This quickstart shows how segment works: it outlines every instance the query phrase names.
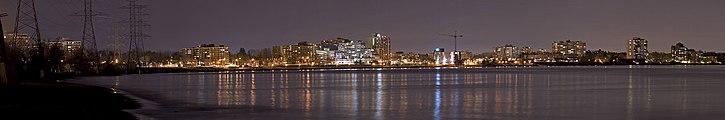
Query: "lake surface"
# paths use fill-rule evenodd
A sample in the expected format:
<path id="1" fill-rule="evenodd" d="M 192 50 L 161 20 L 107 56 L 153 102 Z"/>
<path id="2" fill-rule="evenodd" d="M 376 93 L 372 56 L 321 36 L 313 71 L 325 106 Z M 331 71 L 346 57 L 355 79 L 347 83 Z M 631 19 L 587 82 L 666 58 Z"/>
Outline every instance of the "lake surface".
<path id="1" fill-rule="evenodd" d="M 571 119 L 582 120 L 630 120 L 651 119 L 655 120 L 678 119 L 725 119 L 725 66 L 604 66 L 580 67 L 512 67 L 466 68 L 344 69 L 261 71 L 240 71 L 133 75 L 79 78 L 70 82 L 116 88 L 154 103 L 154 108 L 133 111 L 148 118 L 165 119 L 256 119 L 260 120 L 281 119 L 351 119 L 355 120 L 382 119 L 394 120 L 401 119 L 514 119 L 549 120 Z"/>

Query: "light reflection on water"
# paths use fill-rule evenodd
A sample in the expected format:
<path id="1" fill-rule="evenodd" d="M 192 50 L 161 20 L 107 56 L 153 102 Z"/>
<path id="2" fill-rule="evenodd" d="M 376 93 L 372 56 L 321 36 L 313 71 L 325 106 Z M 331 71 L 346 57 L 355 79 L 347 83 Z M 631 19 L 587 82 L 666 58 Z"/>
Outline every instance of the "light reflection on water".
<path id="1" fill-rule="evenodd" d="M 725 98 L 721 93 L 725 87 L 724 80 L 725 67 L 699 67 L 695 66 L 679 67 L 644 67 L 630 66 L 610 67 L 554 67 L 452 69 L 448 68 L 432 69 L 374 69 L 335 71 L 329 70 L 254 72 L 233 72 L 135 75 L 86 78 L 74 82 L 119 88 L 164 104 L 168 108 L 144 113 L 149 116 L 163 118 L 196 119 L 212 118 L 227 119 L 254 117 L 261 118 L 296 119 L 300 118 L 311 119 L 461 119 L 469 118 L 480 119 L 661 119 L 712 118 L 725 117 L 718 114 L 725 112 Z"/>

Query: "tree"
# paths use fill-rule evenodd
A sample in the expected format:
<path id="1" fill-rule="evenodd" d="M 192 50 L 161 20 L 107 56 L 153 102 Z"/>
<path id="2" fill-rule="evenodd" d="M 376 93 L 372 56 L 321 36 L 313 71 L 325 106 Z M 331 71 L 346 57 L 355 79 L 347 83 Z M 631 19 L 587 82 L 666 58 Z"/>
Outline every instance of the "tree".
<path id="1" fill-rule="evenodd" d="M 182 58 L 184 57 L 184 53 L 180 52 L 176 51 L 178 52 L 174 52 L 171 54 L 172 62 L 179 62 L 183 60 Z"/>
<path id="2" fill-rule="evenodd" d="M 29 79 L 37 80 L 41 80 L 45 79 L 46 73 L 48 70 L 46 63 L 45 54 L 46 56 L 45 45 L 42 43 L 36 43 L 37 47 L 36 49 L 32 50 L 30 58 L 30 60 L 27 65 L 28 66 L 27 73 L 28 77 L 32 77 Z"/>
<path id="3" fill-rule="evenodd" d="M 240 48 L 238 53 L 236 54 L 241 57 L 246 56 L 247 56 L 247 54 L 245 48 Z"/>
<path id="4" fill-rule="evenodd" d="M 172 59 L 172 56 L 173 52 L 159 52 L 148 51 L 144 52 L 149 59 L 150 60 L 146 60 L 150 63 L 154 63 L 156 64 L 161 63 L 165 63 Z"/>
<path id="5" fill-rule="evenodd" d="M 253 55 L 252 58 L 259 59 L 271 58 L 273 57 L 272 52 L 270 48 L 263 48 L 265 49 L 258 50 L 255 52 L 250 51 L 250 54 L 248 55 Z"/>
<path id="6" fill-rule="evenodd" d="M 48 71 L 54 74 L 57 73 L 61 73 L 63 70 L 62 64 L 62 60 L 64 55 L 64 51 L 62 49 L 61 45 L 57 44 L 52 44 L 50 48 L 47 53 L 49 54 L 46 56 L 47 60 L 47 64 L 50 71 Z"/>
<path id="7" fill-rule="evenodd" d="M 73 70 L 74 71 L 78 74 L 84 73 L 90 70 L 90 66 L 91 67 L 88 61 L 90 61 L 90 59 L 84 54 L 86 53 L 82 51 L 84 50 L 74 50 L 71 59 L 69 61 L 72 66 Z"/>

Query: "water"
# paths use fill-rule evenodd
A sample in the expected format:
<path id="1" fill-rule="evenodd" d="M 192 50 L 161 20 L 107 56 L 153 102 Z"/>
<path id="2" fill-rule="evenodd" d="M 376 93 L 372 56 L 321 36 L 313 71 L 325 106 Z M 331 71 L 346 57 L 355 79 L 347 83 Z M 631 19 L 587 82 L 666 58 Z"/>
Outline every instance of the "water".
<path id="1" fill-rule="evenodd" d="M 518 67 L 457 69 L 453 68 L 411 69 L 358 69 L 283 71 L 244 71 L 134 75 L 80 78 L 72 82 L 116 88 L 157 103 L 153 109 L 137 110 L 133 112 L 152 118 L 163 119 L 258 119 L 262 120 L 277 119 L 391 119 L 527 119 L 546 120 L 575 119 L 629 120 L 650 119 L 725 119 L 725 66 L 598 66 L 596 67 Z"/>

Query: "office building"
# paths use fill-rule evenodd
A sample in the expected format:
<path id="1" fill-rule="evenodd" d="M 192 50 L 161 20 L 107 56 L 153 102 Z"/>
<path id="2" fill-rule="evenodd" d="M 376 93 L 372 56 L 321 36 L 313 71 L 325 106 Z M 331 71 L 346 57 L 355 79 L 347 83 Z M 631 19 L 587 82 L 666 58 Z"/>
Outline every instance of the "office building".
<path id="1" fill-rule="evenodd" d="M 495 55 L 495 60 L 499 62 L 500 63 L 506 63 L 516 61 L 519 57 L 520 53 L 519 49 L 515 46 L 511 45 L 505 45 L 503 46 L 495 47 L 493 51 Z"/>
<path id="2" fill-rule="evenodd" d="M 379 33 L 373 33 L 363 41 L 365 46 L 374 50 L 374 55 L 376 55 L 380 60 L 384 62 L 389 60 L 391 54 L 390 45 L 390 38 Z"/>

